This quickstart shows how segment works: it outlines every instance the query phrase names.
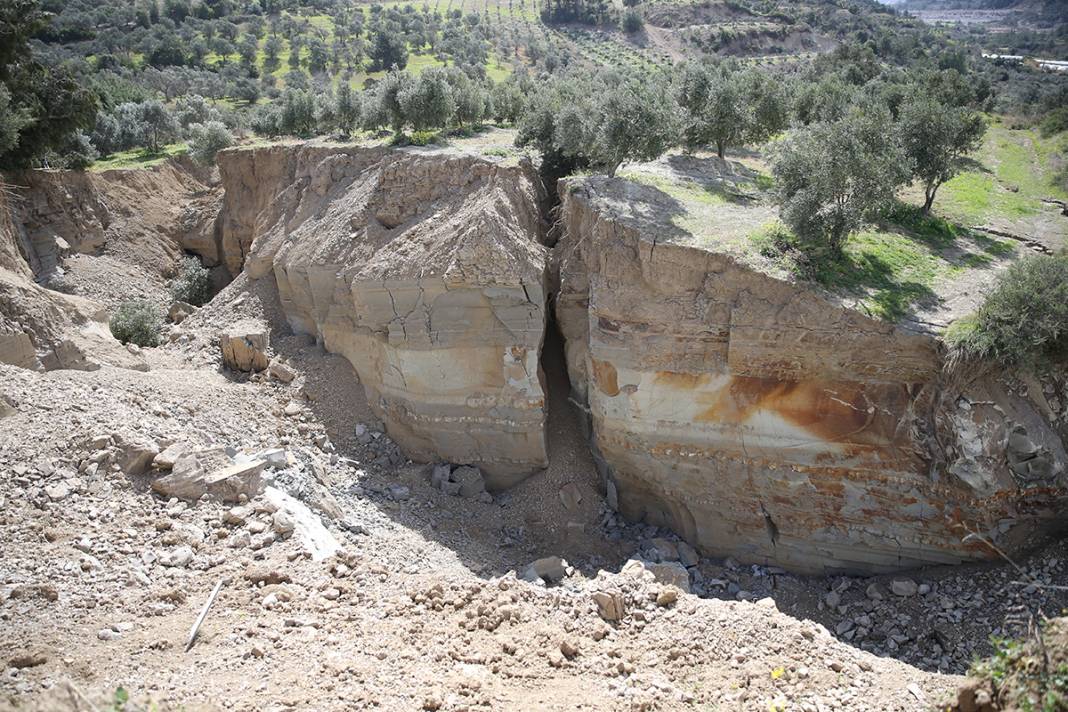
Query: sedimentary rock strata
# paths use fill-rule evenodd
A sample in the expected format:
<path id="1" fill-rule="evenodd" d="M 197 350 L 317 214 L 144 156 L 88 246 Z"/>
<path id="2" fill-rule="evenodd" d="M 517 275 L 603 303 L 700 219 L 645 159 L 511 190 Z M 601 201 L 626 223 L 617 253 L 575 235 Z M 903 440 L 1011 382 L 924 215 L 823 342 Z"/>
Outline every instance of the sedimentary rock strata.
<path id="1" fill-rule="evenodd" d="M 304 147 L 229 151 L 220 163 L 227 195 L 221 232 L 225 263 L 254 277 L 275 278 L 287 320 L 295 331 L 316 335 L 328 350 L 345 355 L 357 371 L 373 406 L 394 439 L 415 459 L 477 464 L 495 489 L 512 483 L 547 464 L 544 429 L 545 397 L 538 361 L 545 327 L 547 249 L 539 242 L 542 232 L 535 183 L 528 170 L 467 157 L 446 157 L 386 150 Z"/>
<path id="2" fill-rule="evenodd" d="M 706 552 L 806 571 L 874 571 L 992 556 L 990 548 L 961 538 L 975 530 L 1008 546 L 1018 545 L 1037 529 L 1048 525 L 1065 498 L 1065 448 L 1034 399 L 1017 396 L 991 377 L 955 387 L 944 380 L 940 342 L 840 307 L 809 288 L 768 277 L 695 241 L 669 223 L 673 207 L 662 192 L 597 177 L 570 183 L 562 193 L 565 234 L 557 248 L 561 261 L 557 316 L 566 340 L 568 369 L 577 400 L 588 406 L 591 442 L 606 477 L 610 497 L 625 515 L 672 528 Z"/>

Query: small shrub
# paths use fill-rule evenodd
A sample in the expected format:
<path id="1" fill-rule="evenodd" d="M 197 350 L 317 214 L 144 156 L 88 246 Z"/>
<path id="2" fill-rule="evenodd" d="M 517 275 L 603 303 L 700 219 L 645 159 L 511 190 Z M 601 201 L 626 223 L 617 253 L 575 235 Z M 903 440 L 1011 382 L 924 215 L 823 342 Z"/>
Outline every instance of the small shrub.
<path id="1" fill-rule="evenodd" d="M 109 324 L 112 335 L 122 343 L 133 343 L 142 347 L 151 347 L 158 346 L 160 342 L 160 333 L 163 323 L 162 316 L 154 303 L 142 300 L 133 300 L 122 303 L 111 318 Z"/>
<path id="2" fill-rule="evenodd" d="M 1039 124 L 1040 133 L 1045 137 L 1049 137 L 1068 130 L 1068 107 L 1061 107 L 1048 112 L 1042 119 Z"/>
<path id="3" fill-rule="evenodd" d="M 822 255 L 819 244 L 807 243 L 792 233 L 781 222 L 776 222 L 751 237 L 750 242 L 759 254 L 777 264 L 786 271 L 804 279 L 814 279 L 817 265 L 832 258 Z"/>
<path id="4" fill-rule="evenodd" d="M 1068 353 L 1068 253 L 1052 257 L 1035 255 L 1027 257 L 1009 267 L 1000 277 L 996 286 L 986 297 L 976 313 L 954 323 L 947 331 L 945 337 L 958 359 L 964 361 L 978 359 L 992 360 L 1005 365 L 1036 369 L 1046 362 L 1063 359 Z"/>
<path id="5" fill-rule="evenodd" d="M 641 31 L 644 25 L 642 14 L 636 9 L 630 8 L 624 13 L 622 21 L 622 27 L 623 31 L 629 34 L 633 34 Z"/>
<path id="6" fill-rule="evenodd" d="M 211 298 L 211 288 L 210 273 L 196 257 L 189 256 L 182 261 L 180 273 L 171 284 L 170 289 L 171 295 L 176 301 L 180 301 L 197 306 L 201 306 Z"/>

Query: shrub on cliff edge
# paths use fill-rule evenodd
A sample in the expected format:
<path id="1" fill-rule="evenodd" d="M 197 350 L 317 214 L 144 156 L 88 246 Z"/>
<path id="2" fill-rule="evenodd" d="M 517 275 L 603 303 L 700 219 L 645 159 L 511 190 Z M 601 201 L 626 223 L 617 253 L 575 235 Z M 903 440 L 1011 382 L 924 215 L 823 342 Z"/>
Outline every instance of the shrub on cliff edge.
<path id="1" fill-rule="evenodd" d="M 954 322 L 947 331 L 946 340 L 957 358 L 963 360 L 981 359 L 994 361 L 1007 365 L 1034 369 L 1046 362 L 1059 360 L 1068 356 L 1068 252 L 1054 256 L 1031 255 L 1008 267 L 974 314 Z"/>

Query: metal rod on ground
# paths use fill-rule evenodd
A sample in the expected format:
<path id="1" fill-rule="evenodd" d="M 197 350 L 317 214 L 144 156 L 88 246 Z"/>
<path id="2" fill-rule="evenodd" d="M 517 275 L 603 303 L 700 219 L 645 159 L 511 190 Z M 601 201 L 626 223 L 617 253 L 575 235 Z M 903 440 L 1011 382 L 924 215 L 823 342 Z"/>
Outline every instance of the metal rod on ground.
<path id="1" fill-rule="evenodd" d="M 184 650 L 188 652 L 193 646 L 200 628 L 206 618 L 210 608 L 222 587 L 225 579 L 220 579 L 215 586 L 207 600 L 191 630 Z"/>

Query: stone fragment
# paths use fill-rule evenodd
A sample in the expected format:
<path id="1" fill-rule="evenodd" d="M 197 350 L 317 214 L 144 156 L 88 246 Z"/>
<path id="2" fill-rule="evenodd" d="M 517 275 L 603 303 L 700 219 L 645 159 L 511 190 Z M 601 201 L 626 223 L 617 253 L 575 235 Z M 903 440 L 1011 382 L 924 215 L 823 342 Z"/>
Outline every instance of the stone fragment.
<path id="1" fill-rule="evenodd" d="M 677 562 L 667 562 L 651 563 L 647 562 L 645 565 L 646 569 L 652 574 L 655 580 L 665 585 L 675 586 L 682 591 L 688 593 L 690 592 L 690 582 L 689 573 L 686 568 Z"/>
<path id="2" fill-rule="evenodd" d="M 168 310 L 168 318 L 175 324 L 179 324 L 196 311 L 197 307 L 188 303 L 176 300 L 172 302 Z"/>
<path id="3" fill-rule="evenodd" d="M 45 487 L 45 493 L 51 501 L 56 502 L 61 501 L 70 496 L 71 492 L 70 487 L 64 482 L 54 484 Z"/>
<path id="4" fill-rule="evenodd" d="M 576 511 L 582 499 L 581 491 L 575 483 L 571 482 L 563 486 L 559 491 L 560 498 L 565 508 L 570 511 Z"/>
<path id="5" fill-rule="evenodd" d="M 680 562 L 687 567 L 695 566 L 699 564 L 700 558 L 696 550 L 686 542 L 681 541 L 676 544 Z"/>
<path id="6" fill-rule="evenodd" d="M 679 557 L 678 549 L 673 541 L 667 539 L 658 537 L 651 541 L 652 550 L 657 559 L 662 562 L 677 561 Z"/>
<path id="7" fill-rule="evenodd" d="M 905 597 L 915 596 L 918 592 L 918 586 L 916 582 L 910 579 L 893 579 L 890 584 L 890 588 L 891 592 L 898 596 Z"/>
<path id="8" fill-rule="evenodd" d="M 157 454 L 153 459 L 152 466 L 157 469 L 164 470 L 171 470 L 179 458 L 190 453 L 191 449 L 186 443 L 178 442 L 170 445 Z"/>
<path id="9" fill-rule="evenodd" d="M 451 479 L 459 485 L 458 495 L 463 498 L 475 498 L 485 491 L 485 483 L 482 475 L 478 468 L 467 466 L 457 467 L 451 474 Z"/>
<path id="10" fill-rule="evenodd" d="M 438 463 L 433 465 L 431 473 L 431 486 L 440 491 L 444 491 L 444 484 L 450 481 L 451 469 L 451 465 L 444 463 Z"/>
<path id="11" fill-rule="evenodd" d="M 262 459 L 266 461 L 268 468 L 274 469 L 287 467 L 289 463 L 289 454 L 285 449 L 279 448 L 273 448 L 259 452 L 255 455 L 255 459 Z"/>
<path id="12" fill-rule="evenodd" d="M 656 600 L 657 604 L 662 607 L 669 607 L 677 602 L 679 593 L 677 589 L 671 586 L 662 588 L 658 593 Z"/>
<path id="13" fill-rule="evenodd" d="M 153 442 L 140 438 L 125 440 L 120 444 L 120 452 L 118 456 L 118 464 L 127 475 L 139 475 L 145 472 L 160 452 L 159 447 Z"/>
<path id="14" fill-rule="evenodd" d="M 189 565 L 192 561 L 194 557 L 194 551 L 188 546 L 183 546 L 163 554 L 160 558 L 160 562 L 163 566 L 178 568 L 183 568 Z"/>
<path id="15" fill-rule="evenodd" d="M 194 501 L 206 494 L 215 499 L 225 502 L 239 502 L 242 497 L 249 499 L 262 492 L 264 485 L 261 474 L 266 465 L 266 460 L 256 459 L 247 462 L 234 464 L 207 474 L 200 465 L 195 455 L 190 454 L 182 457 L 176 462 L 170 474 L 156 479 L 152 484 L 153 490 L 164 496 Z"/>
<path id="16" fill-rule="evenodd" d="M 283 383 L 290 383 L 295 379 L 296 373 L 290 367 L 280 360 L 276 359 L 270 362 L 269 369 L 269 373 L 271 377 Z"/>
<path id="17" fill-rule="evenodd" d="M 231 526 L 244 526 L 253 512 L 253 507 L 246 505 L 240 505 L 231 508 L 224 513 L 222 518 L 224 523 Z"/>
<path id="18" fill-rule="evenodd" d="M 8 664 L 11 668 L 20 669 L 25 669 L 39 666 L 44 664 L 48 661 L 48 657 L 46 653 L 40 650 L 30 650 L 17 653 L 8 659 Z"/>
<path id="19" fill-rule="evenodd" d="M 531 581 L 541 580 L 548 584 L 556 583 L 564 579 L 567 575 L 568 564 L 565 560 L 557 556 L 551 556 L 538 559 L 531 563 L 524 572 L 522 577 L 524 580 Z"/>
<path id="20" fill-rule="evenodd" d="M 280 571 L 267 565 L 250 565 L 245 571 L 243 575 L 246 580 L 250 581 L 254 585 L 263 583 L 269 585 L 288 583 L 292 580 L 289 574 Z"/>
<path id="21" fill-rule="evenodd" d="M 280 509 L 272 515 L 272 527 L 275 533 L 283 537 L 292 533 L 295 529 L 295 523 L 292 516 L 285 511 Z"/>
<path id="22" fill-rule="evenodd" d="M 610 591 L 597 591 L 590 595 L 592 599 L 597 606 L 599 615 L 606 621 L 611 622 L 617 622 L 623 619 L 626 614 L 625 600 L 619 591 L 612 590 Z"/>
<path id="23" fill-rule="evenodd" d="M 410 498 L 410 488 L 406 485 L 395 483 L 391 483 L 387 488 L 387 493 L 392 500 L 397 501 L 402 501 Z"/>
<path id="24" fill-rule="evenodd" d="M 230 369 L 235 371 L 250 372 L 262 371 L 268 367 L 269 361 L 266 351 L 268 344 L 267 336 L 262 330 L 255 328 L 244 328 L 236 326 L 219 335 L 219 341 L 224 364 Z"/>

